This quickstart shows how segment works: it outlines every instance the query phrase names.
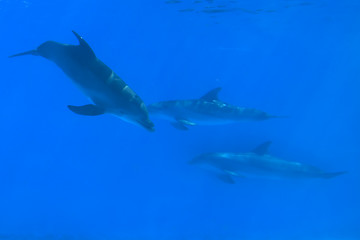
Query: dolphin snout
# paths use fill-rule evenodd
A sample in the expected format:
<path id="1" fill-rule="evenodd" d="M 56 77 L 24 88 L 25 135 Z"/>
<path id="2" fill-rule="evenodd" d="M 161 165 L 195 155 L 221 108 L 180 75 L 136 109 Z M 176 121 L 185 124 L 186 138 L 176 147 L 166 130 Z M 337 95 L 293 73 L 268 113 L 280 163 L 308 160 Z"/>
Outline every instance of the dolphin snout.
<path id="1" fill-rule="evenodd" d="M 155 130 L 154 124 L 151 120 L 147 119 L 145 120 L 139 120 L 138 123 L 146 129 L 151 132 L 154 132 Z"/>

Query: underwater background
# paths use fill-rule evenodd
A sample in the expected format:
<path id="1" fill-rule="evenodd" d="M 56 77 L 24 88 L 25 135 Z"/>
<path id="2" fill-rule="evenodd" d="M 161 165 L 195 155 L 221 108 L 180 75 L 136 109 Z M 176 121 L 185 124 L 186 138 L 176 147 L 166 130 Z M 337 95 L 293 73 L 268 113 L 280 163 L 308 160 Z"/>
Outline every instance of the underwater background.
<path id="1" fill-rule="evenodd" d="M 208 240 L 313 239 L 360 239 L 360 149 L 359 144 L 360 88 L 360 2 L 353 0 L 299 0 L 168 1 L 30 0 L 0 0 L 1 105 L 0 122 L 0 239 L 204 239 Z M 77 45 L 72 29 L 84 37 L 99 58 L 112 69 L 139 94 L 146 104 L 165 100 L 198 98 L 215 87 L 222 87 L 219 99 L 236 105 L 256 108 L 289 118 L 214 126 L 195 126 L 186 131 L 175 129 L 166 121 L 153 118 L 156 130 L 152 133 L 110 115 L 87 117 L 76 115 L 65 106 L 89 104 L 89 100 L 56 65 L 45 59 L 31 56 L 9 59 L 9 55 L 34 48 L 48 40 Z M 328 171 L 349 171 L 344 175 L 331 179 L 280 180 L 237 178 L 235 184 L 226 184 L 197 167 L 187 164 L 194 156 L 206 152 L 247 152 L 268 139 L 273 142 L 268 152 L 283 159 L 311 164 Z"/>

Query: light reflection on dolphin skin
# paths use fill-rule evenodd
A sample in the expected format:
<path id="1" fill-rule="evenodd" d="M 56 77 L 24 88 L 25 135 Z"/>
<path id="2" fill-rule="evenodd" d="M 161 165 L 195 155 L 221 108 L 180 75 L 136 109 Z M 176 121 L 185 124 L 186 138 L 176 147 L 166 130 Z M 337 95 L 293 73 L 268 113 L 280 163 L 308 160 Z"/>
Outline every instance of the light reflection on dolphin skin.
<path id="1" fill-rule="evenodd" d="M 201 154 L 190 161 L 189 164 L 211 167 L 213 171 L 216 170 L 217 177 L 224 182 L 229 183 L 235 183 L 232 177 L 247 177 L 249 176 L 254 177 L 277 178 L 297 178 L 301 179 L 308 178 L 321 178 L 325 179 L 332 178 L 345 173 L 344 171 L 340 172 L 326 172 L 314 166 L 297 162 L 288 161 L 272 156 L 267 153 L 271 142 L 269 141 L 260 145 L 251 152 L 244 153 L 240 153 L 218 152 Z"/>
<path id="2" fill-rule="evenodd" d="M 87 116 L 95 116 L 107 113 L 115 115 L 126 121 L 139 125 L 150 131 L 154 131 L 154 125 L 149 118 L 146 106 L 139 96 L 114 72 L 97 57 L 89 45 L 80 35 L 73 31 L 74 34 L 79 41 L 79 45 L 72 45 L 59 43 L 52 41 L 47 41 L 40 45 L 37 49 L 28 51 L 10 56 L 15 57 L 25 55 L 30 55 L 41 56 L 55 63 L 68 77 L 72 79 L 77 86 L 91 99 L 94 104 L 89 104 L 82 106 L 75 106 L 69 105 L 68 108 L 75 113 Z"/>
<path id="3" fill-rule="evenodd" d="M 216 125 L 232 123 L 246 120 L 255 121 L 265 120 L 273 118 L 281 118 L 283 117 L 266 114 L 267 113 L 257 109 L 251 108 L 240 107 L 229 104 L 218 99 L 218 94 L 222 88 L 218 87 L 210 91 L 200 98 L 199 99 L 183 100 L 163 101 L 148 105 L 148 108 L 150 115 L 169 120 L 175 128 L 182 130 L 188 130 L 188 126 L 201 125 Z"/>

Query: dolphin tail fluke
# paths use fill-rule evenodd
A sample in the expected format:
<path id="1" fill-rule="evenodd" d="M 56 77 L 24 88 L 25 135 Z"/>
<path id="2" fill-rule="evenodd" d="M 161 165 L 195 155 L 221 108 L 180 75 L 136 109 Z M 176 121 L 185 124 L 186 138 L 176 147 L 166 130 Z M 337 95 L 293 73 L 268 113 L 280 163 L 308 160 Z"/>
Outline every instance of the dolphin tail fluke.
<path id="1" fill-rule="evenodd" d="M 183 119 L 176 119 L 176 121 L 171 123 L 173 127 L 174 127 L 180 130 L 188 130 L 188 127 L 186 126 L 195 126 L 196 124 L 190 121 Z"/>
<path id="2" fill-rule="evenodd" d="M 9 56 L 9 58 L 17 57 L 18 56 L 29 55 L 33 55 L 38 56 L 39 54 L 37 50 L 32 50 L 28 51 L 16 54 Z"/>
<path id="3" fill-rule="evenodd" d="M 344 171 L 343 171 L 341 172 L 325 173 L 321 175 L 322 178 L 327 179 L 333 178 L 338 176 L 341 175 L 342 175 L 348 172 Z"/>
<path id="4" fill-rule="evenodd" d="M 88 105 L 80 106 L 76 106 L 68 105 L 69 110 L 70 110 L 75 113 L 80 115 L 91 116 L 97 116 L 105 113 L 105 110 L 95 105 L 91 104 L 86 104 Z"/>

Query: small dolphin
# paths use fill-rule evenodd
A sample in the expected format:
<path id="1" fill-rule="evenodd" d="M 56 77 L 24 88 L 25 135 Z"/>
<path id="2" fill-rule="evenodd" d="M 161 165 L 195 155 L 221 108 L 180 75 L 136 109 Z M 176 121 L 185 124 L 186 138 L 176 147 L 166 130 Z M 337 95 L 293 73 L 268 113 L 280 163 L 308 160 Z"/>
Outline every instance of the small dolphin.
<path id="1" fill-rule="evenodd" d="M 293 162 L 280 159 L 267 154 L 268 149 L 271 143 L 270 140 L 260 145 L 252 151 L 247 153 L 230 153 L 224 152 L 208 153 L 200 155 L 191 160 L 189 164 L 203 164 L 210 166 L 213 170 L 217 170 L 217 175 L 219 179 L 227 183 L 235 183 L 232 177 L 235 176 L 239 177 L 254 176 L 272 178 L 322 178 L 326 179 L 336 177 L 347 172 L 334 172 L 328 173 L 323 171 L 316 167 L 298 162 Z"/>
<path id="2" fill-rule="evenodd" d="M 41 56 L 53 62 L 64 71 L 67 76 L 72 79 L 77 86 L 95 103 L 82 106 L 75 106 L 69 105 L 68 108 L 75 113 L 88 116 L 95 116 L 107 113 L 113 114 L 125 120 L 142 126 L 150 131 L 154 131 L 154 125 L 149 118 L 147 108 L 139 96 L 114 72 L 100 60 L 96 56 L 92 49 L 84 39 L 74 31 L 73 32 L 79 42 L 79 45 L 72 45 L 59 43 L 52 41 L 48 41 L 40 45 L 37 49 L 13 55 L 8 57 L 13 57 L 25 55 L 30 55 Z"/>
<path id="3" fill-rule="evenodd" d="M 187 126 L 202 125 L 215 125 L 231 123 L 246 120 L 264 120 L 272 118 L 281 118 L 277 116 L 270 115 L 262 111 L 256 109 L 240 107 L 223 102 L 218 99 L 218 94 L 222 88 L 218 87 L 208 92 L 199 99 L 165 101 L 152 104 L 148 106 L 149 113 L 154 116 L 170 120 L 174 127 L 181 130 L 188 130 Z"/>

